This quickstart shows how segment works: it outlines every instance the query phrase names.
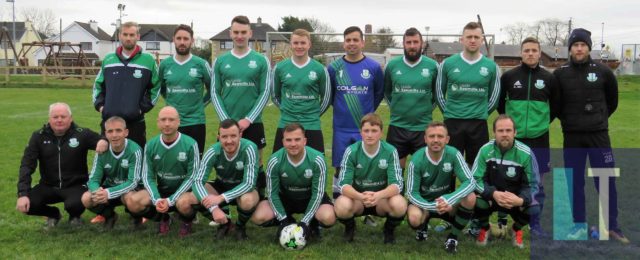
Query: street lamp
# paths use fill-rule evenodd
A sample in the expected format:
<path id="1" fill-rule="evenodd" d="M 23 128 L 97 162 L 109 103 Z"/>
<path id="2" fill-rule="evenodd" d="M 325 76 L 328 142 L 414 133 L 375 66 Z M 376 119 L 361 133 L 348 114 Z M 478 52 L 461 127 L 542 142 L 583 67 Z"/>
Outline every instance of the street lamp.
<path id="1" fill-rule="evenodd" d="M 13 23 L 12 28 L 13 26 L 12 37 L 12 43 L 15 49 L 16 36 L 15 19 L 15 0 L 6 0 L 6 2 L 8 2 L 12 3 L 13 17 Z M 13 60 L 14 62 L 14 66 L 16 65 L 17 57 L 15 57 L 15 51 Z"/>
<path id="2" fill-rule="evenodd" d="M 119 41 L 119 32 L 122 22 L 122 17 L 126 16 L 126 14 L 123 14 L 123 13 L 125 9 L 126 5 L 122 4 L 118 4 L 117 8 L 119 12 L 119 17 L 116 23 L 116 41 Z"/>

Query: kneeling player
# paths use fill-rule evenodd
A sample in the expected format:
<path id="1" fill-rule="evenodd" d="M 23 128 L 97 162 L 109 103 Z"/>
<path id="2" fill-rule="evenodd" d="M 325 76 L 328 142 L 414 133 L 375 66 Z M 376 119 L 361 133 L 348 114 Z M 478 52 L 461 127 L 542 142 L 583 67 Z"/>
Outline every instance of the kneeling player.
<path id="1" fill-rule="evenodd" d="M 133 191 L 136 187 L 140 178 L 143 157 L 141 147 L 131 140 L 127 139 L 128 131 L 125 120 L 119 117 L 115 116 L 105 121 L 105 135 L 109 142 L 109 150 L 101 154 L 96 154 L 94 160 L 92 168 L 87 185 L 89 190 L 83 194 L 81 200 L 84 206 L 91 211 L 102 216 L 106 219 L 104 223 L 105 228 L 112 229 L 118 217 L 114 210 L 116 206 L 125 204 L 137 192 Z M 142 222 L 140 217 L 134 217 L 134 227 Z"/>
<path id="2" fill-rule="evenodd" d="M 530 212 L 534 211 L 532 205 L 532 195 L 538 185 L 534 174 L 538 169 L 535 157 L 530 148 L 515 139 L 516 132 L 514 120 L 506 115 L 499 115 L 493 124 L 495 139 L 490 141 L 482 147 L 475 160 L 473 171 L 474 177 L 477 183 L 477 190 L 481 196 L 477 197 L 474 211 L 480 223 L 481 229 L 476 242 L 484 247 L 487 243 L 489 234 L 489 226 L 488 219 L 492 212 L 497 211 L 508 212 L 514 221 L 512 228 L 513 245 L 520 248 L 524 248 L 522 228 L 529 224 Z"/>
<path id="3" fill-rule="evenodd" d="M 245 225 L 253 213 L 259 200 L 259 195 L 255 188 L 258 171 L 258 150 L 256 145 L 249 140 L 241 138 L 240 128 L 234 119 L 226 119 L 220 123 L 218 135 L 218 142 L 210 147 L 204 155 L 198 172 L 194 180 L 193 189 L 194 196 L 190 197 L 192 204 L 201 204 L 212 213 L 214 221 L 221 224 L 216 234 L 216 239 L 221 239 L 231 230 L 232 224 L 224 211 L 228 211 L 228 205 L 237 205 L 238 219 L 236 223 L 236 239 L 243 240 L 248 238 L 245 229 Z M 214 168 L 216 172 L 216 177 L 214 181 L 207 182 L 210 174 Z"/>
<path id="4" fill-rule="evenodd" d="M 384 228 L 384 243 L 395 243 L 394 228 L 401 223 L 407 210 L 407 202 L 401 194 L 403 181 L 401 169 L 397 152 L 393 146 L 381 140 L 383 125 L 382 121 L 378 115 L 371 113 L 362 118 L 360 125 L 362 140 L 350 145 L 345 152 L 340 167 L 340 174 L 339 185 L 341 193 L 335 203 L 335 214 L 345 226 L 344 238 L 348 241 L 353 241 L 355 229 L 354 217 L 364 215 L 375 215 L 387 218 Z"/>
<path id="5" fill-rule="evenodd" d="M 268 201 L 261 201 L 251 221 L 259 225 L 264 225 L 268 223 L 273 223 L 274 218 L 279 221 L 281 228 L 290 223 L 295 222 L 292 215 L 296 213 L 304 213 L 300 223 L 307 235 L 319 238 L 319 226 L 329 227 L 335 224 L 335 215 L 332 203 L 325 191 L 327 174 L 325 161 L 322 153 L 307 146 L 303 127 L 297 123 L 292 123 L 284 127 L 283 140 L 284 147 L 271 156 L 267 165 L 267 189 Z"/>
<path id="6" fill-rule="evenodd" d="M 446 126 L 440 122 L 432 122 L 427 127 L 424 140 L 427 145 L 426 149 L 422 148 L 412 155 L 408 168 L 407 195 L 410 202 L 407 213 L 409 224 L 417 230 L 416 235 L 416 240 L 427 240 L 427 225 L 430 218 L 434 217 L 443 219 L 453 224 L 453 228 L 445 243 L 445 249 L 450 253 L 457 252 L 458 237 L 472 215 L 475 202 L 475 195 L 473 191 L 475 187 L 475 182 L 462 155 L 456 148 L 447 145 L 449 138 Z M 460 185 L 457 189 L 451 186 L 457 176 L 460 181 Z"/>

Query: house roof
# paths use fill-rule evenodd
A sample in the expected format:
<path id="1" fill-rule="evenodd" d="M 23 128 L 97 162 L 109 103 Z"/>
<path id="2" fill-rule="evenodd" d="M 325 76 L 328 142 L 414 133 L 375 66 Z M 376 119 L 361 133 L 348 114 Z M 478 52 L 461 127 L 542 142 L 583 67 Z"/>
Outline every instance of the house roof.
<path id="1" fill-rule="evenodd" d="M 139 24 L 139 29 L 140 37 L 141 41 L 151 40 L 156 41 L 172 41 L 173 34 L 175 29 L 179 24 Z M 111 41 L 116 41 L 117 29 L 111 37 Z"/>
<path id="2" fill-rule="evenodd" d="M 262 41 L 266 41 L 266 32 L 277 32 L 270 24 L 259 22 L 261 23 L 251 23 L 250 25 L 253 32 L 252 40 Z M 215 41 L 231 41 L 230 35 L 229 30 L 230 32 L 230 26 L 224 30 L 209 39 Z M 287 38 L 281 35 L 272 35 L 271 41 L 287 41 Z"/>
<path id="3" fill-rule="evenodd" d="M 462 51 L 462 44 L 457 42 L 429 42 L 429 47 L 436 55 L 447 55 L 447 56 L 459 53 Z M 507 57 L 520 58 L 520 45 L 496 44 L 494 46 L 494 57 Z M 556 48 L 557 50 L 558 59 L 567 59 L 569 54 L 568 51 L 568 47 L 564 46 L 541 46 L 542 52 L 550 58 L 556 58 Z M 592 50 L 590 54 L 592 59 L 600 60 L 600 50 Z M 603 51 L 604 54 L 608 56 L 610 60 L 618 60 L 615 56 L 607 51 Z M 483 45 L 480 50 L 486 56 L 486 49 Z"/>
<path id="4" fill-rule="evenodd" d="M 17 39 L 21 39 L 25 32 L 25 23 L 23 22 L 15 22 L 15 25 L 16 31 L 15 35 Z M 6 28 L 7 31 L 10 38 L 13 40 L 13 22 L 11 21 L 2 21 L 1 23 L 0 21 L 0 26 Z"/>
<path id="5" fill-rule="evenodd" d="M 111 41 L 111 36 L 99 27 L 97 32 L 92 29 L 89 23 L 84 23 L 76 21 L 74 22 L 91 34 L 99 40 L 104 41 Z"/>

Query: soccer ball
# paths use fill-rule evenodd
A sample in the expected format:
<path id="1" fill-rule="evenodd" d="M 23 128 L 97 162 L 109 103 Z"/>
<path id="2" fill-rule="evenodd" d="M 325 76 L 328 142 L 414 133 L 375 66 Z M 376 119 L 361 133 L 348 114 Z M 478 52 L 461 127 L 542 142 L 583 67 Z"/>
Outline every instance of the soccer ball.
<path id="1" fill-rule="evenodd" d="M 492 237 L 496 239 L 504 239 L 508 237 L 509 233 L 509 229 L 507 225 L 505 225 L 490 223 L 490 229 L 491 237 Z"/>
<path id="2" fill-rule="evenodd" d="M 295 224 L 290 224 L 282 229 L 279 238 L 280 245 L 284 248 L 288 250 L 300 250 L 304 248 L 307 242 L 305 237 L 303 228 Z"/>

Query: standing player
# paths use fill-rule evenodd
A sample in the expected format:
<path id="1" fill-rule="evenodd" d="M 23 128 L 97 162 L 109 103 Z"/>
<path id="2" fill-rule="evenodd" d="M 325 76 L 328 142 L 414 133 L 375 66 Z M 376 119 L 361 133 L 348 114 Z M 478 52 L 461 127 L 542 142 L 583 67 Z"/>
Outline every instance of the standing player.
<path id="1" fill-rule="evenodd" d="M 401 194 L 403 183 L 402 174 L 396 149 L 391 145 L 381 140 L 383 125 L 382 121 L 378 115 L 371 113 L 363 117 L 360 125 L 362 140 L 351 145 L 345 150 L 341 166 L 339 185 L 341 192 L 335 203 L 335 212 L 337 217 L 345 226 L 344 238 L 349 242 L 353 241 L 355 232 L 355 216 L 374 215 L 387 218 L 384 227 L 384 243 L 395 243 L 394 229 L 402 222 L 407 209 L 407 202 Z"/>
<path id="2" fill-rule="evenodd" d="M 265 184 L 265 176 L 262 170 L 262 150 L 266 145 L 263 123 L 261 117 L 264 108 L 268 101 L 269 95 L 268 85 L 269 79 L 270 64 L 265 56 L 249 48 L 249 41 L 252 36 L 252 32 L 249 19 L 245 16 L 237 16 L 232 19 L 230 30 L 230 36 L 233 40 L 234 45 L 232 50 L 219 57 L 214 61 L 212 82 L 211 87 L 212 103 L 220 121 L 230 118 L 238 122 L 243 137 L 255 143 L 259 150 L 258 160 L 260 169 L 257 186 L 259 192 L 263 192 Z"/>
<path id="3" fill-rule="evenodd" d="M 475 181 L 461 153 L 451 146 L 447 145 L 449 138 L 446 126 L 440 122 L 432 122 L 426 127 L 424 140 L 428 148 L 422 148 L 412 155 L 408 168 L 407 195 L 410 202 L 407 213 L 409 224 L 417 230 L 416 235 L 416 240 L 427 240 L 427 226 L 430 218 L 434 217 L 444 219 L 451 223 L 453 228 L 445 243 L 446 252 L 453 253 L 457 252 L 458 237 L 472 216 L 476 196 L 473 192 L 475 188 Z M 456 190 L 450 184 L 455 182 L 456 176 L 461 184 Z"/>
<path id="4" fill-rule="evenodd" d="M 497 111 L 501 114 L 506 114 L 512 117 L 516 126 L 516 139 L 531 148 L 536 157 L 539 168 L 538 192 L 534 197 L 534 203 L 539 205 L 540 210 L 533 215 L 530 224 L 532 234 L 539 236 L 546 235 L 540 225 L 539 219 L 544 202 L 543 177 L 545 173 L 549 172 L 550 153 L 549 146 L 549 127 L 550 123 L 556 115 L 559 98 L 559 91 L 555 77 L 543 67 L 539 63 L 541 52 L 539 41 L 535 38 L 529 36 L 521 43 L 521 53 L 522 61 L 521 65 L 504 73 L 501 78 L 501 94 Z"/>
<path id="5" fill-rule="evenodd" d="M 285 126 L 282 140 L 284 147 L 270 156 L 267 167 L 267 185 L 268 201 L 260 202 L 252 220 L 256 224 L 263 225 L 276 219 L 280 224 L 281 228 L 295 221 L 293 217 L 294 213 L 304 213 L 300 224 L 308 235 L 309 231 L 313 237 L 320 238 L 319 226 L 329 227 L 335 224 L 335 215 L 332 203 L 325 190 L 327 171 L 323 153 L 306 146 L 305 130 L 299 123 L 293 123 Z"/>
<path id="6" fill-rule="evenodd" d="M 84 207 L 95 213 L 102 215 L 105 219 L 104 226 L 108 229 L 112 229 L 118 217 L 114 210 L 116 206 L 125 204 L 131 196 L 136 193 L 134 190 L 137 186 L 141 176 L 142 162 L 143 158 L 141 148 L 134 142 L 127 139 L 128 133 L 125 120 L 119 117 L 115 116 L 105 120 L 105 131 L 106 137 L 109 141 L 109 150 L 104 153 L 95 155 L 92 168 L 87 185 L 88 191 L 83 194 L 81 199 Z M 134 217 L 134 227 L 137 227 L 142 222 L 140 217 Z"/>
<path id="7" fill-rule="evenodd" d="M 178 131 L 191 137 L 197 141 L 198 145 L 199 151 L 204 151 L 206 135 L 206 122 L 204 108 L 209 102 L 211 98 L 210 93 L 211 73 L 208 62 L 197 56 L 191 54 L 190 49 L 194 41 L 192 27 L 182 24 L 175 28 L 173 39 L 175 46 L 176 54 L 172 57 L 166 58 L 160 63 L 159 72 L 161 87 L 161 93 L 167 104 L 176 108 L 179 112 L 181 124 Z M 206 95 L 202 95 L 206 89 Z"/>
<path id="8" fill-rule="evenodd" d="M 538 165 L 530 148 L 515 139 L 516 133 L 515 123 L 512 118 L 507 115 L 498 115 L 493 124 L 495 139 L 482 146 L 475 161 L 472 171 L 477 184 L 476 190 L 480 194 L 476 199 L 474 213 L 480 224 L 480 231 L 477 237 L 476 244 L 486 246 L 489 236 L 489 216 L 495 211 L 500 211 L 508 213 L 514 221 L 511 230 L 513 245 L 519 248 L 524 248 L 522 228 L 529 223 L 533 200 L 532 196 L 537 188 L 535 174 Z"/>
<path id="9" fill-rule="evenodd" d="M 308 53 L 311 46 L 311 40 L 309 32 L 303 29 L 297 29 L 292 33 L 291 40 L 292 57 L 277 64 L 274 68 L 272 76 L 272 91 L 273 101 L 280 109 L 281 115 L 274 141 L 273 154 L 282 147 L 283 129 L 285 125 L 295 122 L 300 123 L 305 129 L 305 133 L 309 146 L 324 153 L 324 142 L 321 127 L 320 117 L 328 108 L 331 95 L 331 86 L 327 71 L 321 63 L 309 57 Z"/>
<path id="10" fill-rule="evenodd" d="M 159 234 L 165 235 L 169 232 L 170 220 L 168 213 L 177 209 L 179 216 L 183 222 L 179 232 L 180 237 L 186 236 L 191 233 L 192 220 L 196 216 L 191 212 L 187 211 L 183 205 L 191 206 L 184 195 L 191 187 L 194 176 L 199 166 L 199 153 L 196 141 L 190 137 L 182 134 L 177 130 L 180 123 L 179 114 L 175 108 L 167 106 L 160 110 L 157 121 L 161 134 L 151 140 L 145 148 L 145 156 L 142 173 L 142 179 L 146 190 L 140 191 L 145 199 L 137 200 L 143 203 L 135 208 L 144 209 L 142 213 L 129 209 L 135 214 L 143 213 L 155 209 L 160 215 Z"/>
<path id="11" fill-rule="evenodd" d="M 424 137 L 426 126 L 431 122 L 435 96 L 434 91 L 437 75 L 438 66 L 435 61 L 421 54 L 423 42 L 422 35 L 417 29 L 412 27 L 406 30 L 403 37 L 404 56 L 392 59 L 385 68 L 385 80 L 384 93 L 390 108 L 390 122 L 386 141 L 398 150 L 401 168 L 405 167 L 406 157 L 425 145 Z"/>
<path id="12" fill-rule="evenodd" d="M 204 155 L 198 173 L 194 178 L 193 191 L 190 204 L 196 204 L 200 203 L 211 212 L 215 221 L 221 224 L 216 235 L 217 239 L 221 239 L 230 231 L 233 226 L 223 210 L 228 214 L 228 205 L 237 205 L 238 219 L 236 223 L 236 238 L 243 240 L 248 238 L 245 229 L 245 225 L 252 215 L 259 200 L 258 192 L 254 189 L 258 172 L 258 151 L 256 145 L 249 140 L 241 138 L 239 127 L 233 119 L 226 119 L 220 123 L 218 135 L 218 142 L 210 147 Z M 209 176 L 214 168 L 216 172 L 216 179 L 208 182 Z"/>
<path id="13" fill-rule="evenodd" d="M 384 79 L 382 70 L 379 64 L 374 60 L 365 56 L 362 51 L 364 47 L 364 37 L 360 27 L 352 26 L 345 29 L 343 47 L 346 53 L 341 59 L 337 59 L 328 66 L 328 70 L 331 82 L 332 90 L 333 118 L 333 129 L 332 164 L 336 169 L 334 178 L 333 197 L 335 198 L 339 195 L 339 191 L 337 175 L 340 171 L 339 167 L 346 147 L 361 139 L 359 125 L 362 118 L 366 113 L 374 113 L 384 96 Z"/>

